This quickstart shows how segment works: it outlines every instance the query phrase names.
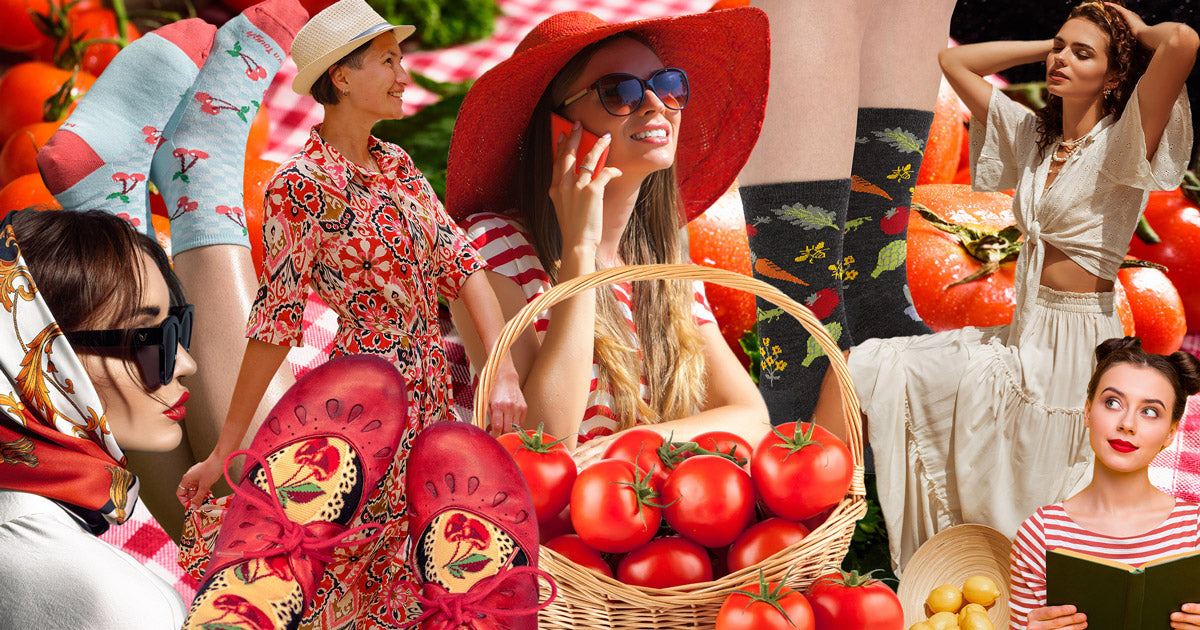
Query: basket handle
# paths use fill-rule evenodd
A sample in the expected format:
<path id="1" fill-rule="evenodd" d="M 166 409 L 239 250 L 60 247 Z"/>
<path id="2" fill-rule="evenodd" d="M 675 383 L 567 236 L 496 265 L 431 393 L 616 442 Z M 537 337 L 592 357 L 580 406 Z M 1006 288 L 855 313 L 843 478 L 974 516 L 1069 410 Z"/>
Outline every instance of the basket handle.
<path id="1" fill-rule="evenodd" d="M 856 467 L 851 492 L 862 496 L 863 440 L 859 402 L 842 352 L 816 317 L 808 308 L 794 301 L 777 288 L 759 280 L 726 270 L 687 264 L 653 264 L 649 265 L 630 265 L 604 269 L 565 281 L 554 286 L 524 306 L 504 327 L 479 377 L 472 423 L 481 428 L 487 428 L 486 401 L 499 366 L 499 359 L 506 355 L 514 341 L 539 313 L 579 293 L 598 287 L 620 282 L 642 280 L 698 280 L 749 292 L 772 302 L 797 319 L 814 338 L 828 357 L 840 386 L 842 409 L 847 425 L 847 443 Z"/>

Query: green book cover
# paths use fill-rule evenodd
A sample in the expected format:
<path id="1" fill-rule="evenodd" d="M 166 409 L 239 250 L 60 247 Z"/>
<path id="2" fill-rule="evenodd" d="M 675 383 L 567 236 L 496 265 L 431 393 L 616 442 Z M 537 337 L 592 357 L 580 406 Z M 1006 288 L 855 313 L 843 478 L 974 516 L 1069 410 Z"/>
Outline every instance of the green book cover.
<path id="1" fill-rule="evenodd" d="M 1158 559 L 1137 567 L 1071 550 L 1057 549 L 1048 551 L 1046 557 L 1047 606 L 1073 604 L 1087 616 L 1089 630 L 1163 630 L 1170 627 L 1170 615 L 1180 610 L 1183 604 L 1200 602 L 1200 549 Z"/>

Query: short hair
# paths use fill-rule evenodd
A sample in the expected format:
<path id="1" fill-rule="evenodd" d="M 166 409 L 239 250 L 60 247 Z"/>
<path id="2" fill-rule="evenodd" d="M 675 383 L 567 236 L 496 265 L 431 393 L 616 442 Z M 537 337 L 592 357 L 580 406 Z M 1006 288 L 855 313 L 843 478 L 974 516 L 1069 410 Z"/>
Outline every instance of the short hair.
<path id="1" fill-rule="evenodd" d="M 370 39 L 337 61 L 331 64 L 314 82 L 309 92 L 317 102 L 323 105 L 336 105 L 340 100 L 340 93 L 335 87 L 330 76 L 330 71 L 341 65 L 346 65 L 356 69 L 361 68 L 365 54 L 373 40 Z"/>

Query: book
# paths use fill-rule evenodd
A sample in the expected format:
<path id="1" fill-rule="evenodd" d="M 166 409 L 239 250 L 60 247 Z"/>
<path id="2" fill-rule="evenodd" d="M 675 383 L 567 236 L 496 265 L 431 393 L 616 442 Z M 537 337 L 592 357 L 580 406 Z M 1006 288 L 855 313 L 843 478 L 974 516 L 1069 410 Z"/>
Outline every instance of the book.
<path id="1" fill-rule="evenodd" d="M 1087 615 L 1088 630 L 1163 630 L 1170 627 L 1170 614 L 1179 611 L 1184 603 L 1200 603 L 1200 550 L 1193 550 L 1157 559 L 1136 567 L 1116 561 L 1066 549 L 1054 549 L 1046 553 L 1047 606 L 1072 604 Z"/>

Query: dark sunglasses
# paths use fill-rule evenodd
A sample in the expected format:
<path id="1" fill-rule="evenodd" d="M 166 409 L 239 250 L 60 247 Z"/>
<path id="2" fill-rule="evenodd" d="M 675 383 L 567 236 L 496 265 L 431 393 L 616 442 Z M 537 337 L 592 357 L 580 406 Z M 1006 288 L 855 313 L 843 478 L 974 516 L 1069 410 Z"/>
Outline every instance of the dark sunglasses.
<path id="1" fill-rule="evenodd" d="M 158 326 L 146 328 L 76 331 L 65 334 L 66 339 L 74 346 L 85 348 L 122 348 L 127 342 L 132 347 L 144 381 L 148 389 L 154 389 L 169 384 L 173 379 L 178 345 L 190 350 L 194 309 L 192 303 L 181 306 L 171 307 L 165 320 Z"/>
<path id="2" fill-rule="evenodd" d="M 680 68 L 668 67 L 657 71 L 645 80 L 635 75 L 624 73 L 615 73 L 605 75 L 583 90 L 565 99 L 559 107 L 561 109 L 580 99 L 592 90 L 596 91 L 605 110 L 613 116 L 628 116 L 638 109 L 643 102 L 646 90 L 651 89 L 662 103 L 670 109 L 681 110 L 686 106 L 689 98 L 689 86 L 686 72 Z"/>

